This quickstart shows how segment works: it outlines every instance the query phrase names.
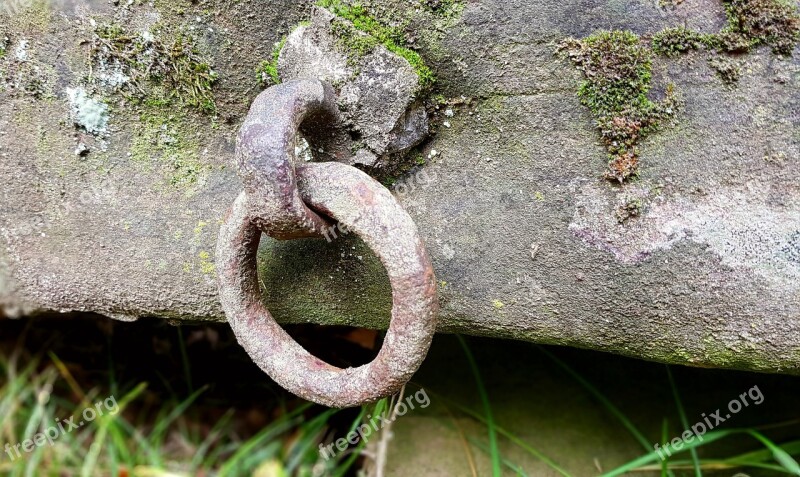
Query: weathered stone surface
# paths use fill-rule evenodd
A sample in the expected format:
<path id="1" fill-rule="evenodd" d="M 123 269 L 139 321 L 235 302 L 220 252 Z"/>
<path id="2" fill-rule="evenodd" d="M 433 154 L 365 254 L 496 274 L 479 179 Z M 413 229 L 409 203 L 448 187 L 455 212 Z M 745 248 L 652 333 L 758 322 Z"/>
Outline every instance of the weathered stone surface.
<path id="1" fill-rule="evenodd" d="M 640 180 L 618 187 L 601 179 L 607 158 L 590 116 L 575 94 L 581 75 L 552 52 L 557 42 L 568 36 L 584 37 L 599 28 L 626 28 L 645 36 L 666 27 L 686 24 L 702 31 L 718 31 L 725 23 L 721 1 L 691 0 L 665 11 L 652 2 L 602 2 L 591 0 L 540 2 L 487 0 L 467 3 L 459 16 L 444 19 L 423 6 L 409 10 L 405 1 L 366 2 L 381 16 L 410 20 L 407 29 L 438 76 L 438 92 L 451 102 L 441 106 L 438 135 L 421 150 L 430 163 L 397 182 L 395 191 L 415 220 L 432 256 L 442 299 L 441 330 L 592 348 L 653 360 L 708 366 L 800 373 L 800 57 L 779 58 L 765 48 L 747 55 L 739 86 L 729 88 L 716 78 L 703 53 L 654 61 L 654 96 L 672 81 L 686 103 L 675 124 L 642 142 Z M 151 315 L 184 320 L 223 320 L 216 293 L 213 254 L 220 219 L 242 188 L 231 167 L 236 129 L 257 91 L 252 73 L 280 37 L 308 15 L 310 2 L 205 2 L 178 11 L 169 3 L 112 7 L 106 2 L 71 2 L 69 6 L 44 8 L 38 3 L 12 18 L 0 16 L 0 37 L 9 36 L 9 52 L 27 40 L 27 60 L 41 76 L 39 98 L 12 87 L 0 92 L 0 238 L 0 302 L 5 313 L 15 315 L 44 311 L 88 310 L 123 318 Z M 84 44 L 90 34 L 89 18 L 107 22 L 125 8 L 129 27 L 142 31 L 157 22 L 164 28 L 192 30 L 220 76 L 215 89 L 219 114 L 217 121 L 178 107 L 165 116 L 144 115 L 113 97 L 107 137 L 91 137 L 91 153 L 84 158 L 73 153 L 87 134 L 74 128 L 65 89 L 80 85 L 88 69 Z M 334 241 L 263 242 L 260 265 L 266 303 L 281 322 L 307 322 L 385 327 L 391 300 L 384 271 L 363 245 L 348 237 Z M 641 214 L 618 223 L 619 206 L 630 195 L 645 202 Z M 16 57 L 0 58 L 0 72 L 19 67 Z"/>
<path id="2" fill-rule="evenodd" d="M 419 90 L 419 78 L 409 63 L 381 45 L 362 55 L 347 50 L 333 31 L 334 22 L 342 22 L 352 28 L 352 24 L 346 20 L 340 19 L 327 10 L 319 7 L 313 9 L 310 25 L 297 27 L 288 37 L 279 57 L 278 70 L 283 81 L 299 78 L 317 78 L 332 84 L 339 94 L 339 107 L 342 117 L 344 137 L 321 143 L 315 151 L 319 160 L 336 160 L 353 165 L 382 168 L 392 161 L 393 156 L 404 153 L 421 142 L 428 133 L 427 114 L 417 97 Z M 364 37 L 369 36 L 356 30 L 354 34 Z"/>

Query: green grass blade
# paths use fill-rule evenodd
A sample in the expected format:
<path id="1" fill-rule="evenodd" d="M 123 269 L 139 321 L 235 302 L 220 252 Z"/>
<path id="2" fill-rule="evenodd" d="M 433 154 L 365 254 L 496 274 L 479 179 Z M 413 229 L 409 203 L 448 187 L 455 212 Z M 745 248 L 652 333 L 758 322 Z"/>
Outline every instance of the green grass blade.
<path id="1" fill-rule="evenodd" d="M 368 419 L 374 416 L 382 416 L 389 412 L 390 405 L 389 398 L 383 398 L 376 403 L 371 414 L 367 415 L 369 407 L 363 406 L 358 416 L 351 426 L 350 432 L 355 430 L 366 415 Z M 346 459 L 340 459 L 340 463 L 334 473 L 334 477 L 344 477 L 355 463 L 366 444 L 363 440 Z"/>
<path id="2" fill-rule="evenodd" d="M 732 463 L 729 460 L 701 459 L 701 468 L 713 471 L 728 470 L 743 467 L 749 467 L 768 470 L 784 474 L 790 474 L 787 470 L 777 464 L 770 464 L 754 462 Z M 682 459 L 678 460 L 672 459 L 669 464 L 673 469 L 680 470 L 694 470 L 694 465 L 692 459 Z M 635 469 L 636 472 L 645 472 L 656 471 L 661 467 L 657 465 L 646 465 Z"/>
<path id="3" fill-rule="evenodd" d="M 293 475 L 303 460 L 309 453 L 310 449 L 316 449 L 318 437 L 323 431 L 331 417 L 339 411 L 336 409 L 329 409 L 319 415 L 310 421 L 301 426 L 304 437 L 294 446 L 287 459 L 285 459 L 284 467 L 289 474 Z"/>
<path id="4" fill-rule="evenodd" d="M 790 456 L 790 454 L 767 438 L 762 434 L 754 430 L 749 430 L 748 433 L 762 443 L 771 451 L 774 458 L 779 464 L 789 472 L 794 475 L 800 476 L 800 466 L 795 459 Z"/>
<path id="5" fill-rule="evenodd" d="M 121 399 L 117 402 L 118 410 L 116 414 L 112 415 L 108 414 L 100 417 L 97 424 L 94 438 L 89 451 L 85 459 L 80 473 L 81 477 L 90 477 L 98 473 L 95 469 L 108 434 L 108 428 L 130 403 L 141 395 L 147 387 L 147 383 L 142 383 L 129 392 Z"/>
<path id="6" fill-rule="evenodd" d="M 544 463 L 559 474 L 565 477 L 572 477 L 571 474 L 561 467 L 553 460 L 548 457 L 540 451 L 516 436 L 502 427 L 495 425 L 495 428 L 499 434 L 503 436 L 516 445 Z M 436 396 L 438 401 L 446 403 L 467 415 L 477 420 L 487 426 L 487 420 L 479 413 L 469 408 L 444 397 L 444 396 L 429 390 L 429 393 Z"/>
<path id="7" fill-rule="evenodd" d="M 678 410 L 683 429 L 689 429 L 689 423 L 676 385 L 671 371 L 670 367 L 666 365 L 666 369 L 670 385 L 675 403 Z M 691 448 L 690 453 L 694 465 L 695 477 L 702 477 L 702 473 L 696 448 Z"/>
<path id="8" fill-rule="evenodd" d="M 505 458 L 502 458 L 502 463 L 505 467 L 509 468 L 519 476 L 528 477 L 528 476 L 521 467 L 517 465 Z M 468 440 L 476 447 L 488 454 L 491 454 L 491 449 L 486 444 L 481 442 L 477 439 L 469 436 Z"/>
<path id="9" fill-rule="evenodd" d="M 346 459 L 341 460 L 337 467 L 334 477 L 343 477 L 347 474 L 351 467 L 355 464 L 361 453 L 366 444 L 362 441 L 363 442 L 359 442 L 355 449 L 350 453 Z"/>
<path id="10" fill-rule="evenodd" d="M 668 432 L 668 421 L 665 417 L 663 420 L 662 426 L 661 445 L 664 446 L 666 445 L 669 438 Z M 667 477 L 668 473 L 668 465 L 669 457 L 661 460 L 661 477 Z"/>
<path id="11" fill-rule="evenodd" d="M 471 351 L 465 340 L 461 335 L 457 335 L 459 341 L 465 353 L 476 382 L 486 417 L 486 424 L 488 428 L 490 453 L 493 477 L 501 477 L 501 459 L 498 446 L 497 437 L 497 433 L 487 392 L 484 386 L 477 364 Z"/>
<path id="12" fill-rule="evenodd" d="M 763 462 L 772 459 L 773 455 L 770 449 L 766 448 L 741 454 L 741 455 L 725 459 L 726 462 Z M 784 451 L 791 455 L 800 455 L 800 440 L 797 440 L 779 445 Z"/>
<path id="13" fill-rule="evenodd" d="M 244 465 L 254 450 L 269 440 L 285 432 L 295 425 L 302 413 L 312 407 L 312 403 L 305 403 L 293 411 L 283 416 L 278 420 L 265 428 L 248 441 L 239 446 L 235 454 L 223 464 L 218 474 L 219 477 L 238 476 L 232 472 L 239 470 L 239 466 Z"/>
<path id="14" fill-rule="evenodd" d="M 190 464 L 190 468 L 193 474 L 199 474 L 198 470 L 202 467 L 209 468 L 211 463 L 206 463 L 204 462 L 210 449 L 212 446 L 222 434 L 223 429 L 225 429 L 231 421 L 235 413 L 234 409 L 229 409 L 217 422 L 209 432 L 205 440 L 199 445 L 195 454 Z"/>
<path id="15" fill-rule="evenodd" d="M 596 388 L 579 374 L 561 360 L 541 346 L 537 346 L 541 351 L 571 376 L 597 399 L 608 411 L 612 415 L 617 418 L 620 422 L 648 452 L 652 449 L 652 445 L 624 414 Z"/>
<path id="16" fill-rule="evenodd" d="M 148 440 L 159 443 L 162 442 L 170 425 L 177 419 L 184 414 L 187 409 L 193 404 L 200 395 L 208 389 L 208 386 L 204 386 L 196 391 L 170 411 L 166 417 L 158 420 L 158 422 L 149 435 Z"/>
<path id="17" fill-rule="evenodd" d="M 695 440 L 684 444 L 680 450 L 676 449 L 670 444 L 663 447 L 662 454 L 666 455 L 667 451 L 671 454 L 676 455 L 690 450 L 696 447 L 709 444 L 725 437 L 746 432 L 740 429 L 727 430 L 713 431 L 703 436 L 703 441 Z M 659 453 L 654 450 L 623 465 L 613 470 L 603 474 L 601 477 L 614 477 L 618 476 L 660 460 Z"/>

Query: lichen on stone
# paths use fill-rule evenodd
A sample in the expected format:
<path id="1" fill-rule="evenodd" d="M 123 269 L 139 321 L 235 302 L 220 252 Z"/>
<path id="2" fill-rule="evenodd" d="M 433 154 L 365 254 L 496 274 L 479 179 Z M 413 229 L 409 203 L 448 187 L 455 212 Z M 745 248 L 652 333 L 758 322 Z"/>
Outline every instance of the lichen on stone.
<path id="1" fill-rule="evenodd" d="M 18 94 L 38 99 L 52 98 L 56 75 L 53 66 L 40 61 L 31 49 L 29 40 L 22 37 L 14 38 L 13 36 L 0 33 L 0 91 L 4 91 L 14 95 Z"/>
<path id="2" fill-rule="evenodd" d="M 106 133 L 109 113 L 107 104 L 89 95 L 85 89 L 80 87 L 66 89 L 66 95 L 69 102 L 74 123 L 89 133 L 96 135 L 102 135 Z"/>
<path id="3" fill-rule="evenodd" d="M 609 156 L 608 169 L 605 174 L 608 179 L 623 182 L 637 174 L 639 161 L 638 146 L 640 140 L 657 129 L 676 114 L 678 98 L 672 86 L 668 86 L 663 101 L 653 101 L 648 97 L 651 87 L 651 52 L 634 33 L 626 31 L 600 31 L 582 40 L 571 38 L 562 42 L 558 47 L 582 73 L 585 79 L 580 85 L 578 93 L 582 104 L 588 107 L 594 117 Z"/>

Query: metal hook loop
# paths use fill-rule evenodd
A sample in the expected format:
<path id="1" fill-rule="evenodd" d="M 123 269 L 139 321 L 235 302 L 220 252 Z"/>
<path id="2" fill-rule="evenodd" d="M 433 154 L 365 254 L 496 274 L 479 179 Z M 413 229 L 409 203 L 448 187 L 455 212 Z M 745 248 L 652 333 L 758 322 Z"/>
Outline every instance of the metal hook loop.
<path id="1" fill-rule="evenodd" d="M 238 154 L 247 189 L 235 201 L 220 231 L 216 255 L 221 304 L 238 340 L 259 367 L 286 389 L 308 400 L 332 407 L 351 407 L 396 393 L 408 381 L 424 360 L 435 332 L 438 307 L 435 278 L 431 262 L 412 219 L 387 189 L 363 172 L 353 167 L 333 162 L 296 165 L 288 164 L 293 155 L 286 148 L 306 114 L 317 109 L 323 95 L 309 94 L 308 88 L 319 91 L 314 80 L 300 80 L 271 88 L 258 99 L 250 115 L 268 116 L 270 125 L 256 124 L 262 121 L 249 117 L 240 136 L 240 146 L 248 149 Z M 303 231 L 319 233 L 326 222 L 319 214 L 335 219 L 361 237 L 380 259 L 386 269 L 393 291 L 392 319 L 381 350 L 372 362 L 357 368 L 341 369 L 328 364 L 307 352 L 279 326 L 261 301 L 256 263 L 262 225 L 268 234 L 284 239 Z M 271 111 L 266 109 L 270 104 L 279 108 Z"/>
<path id="2" fill-rule="evenodd" d="M 261 229 L 272 237 L 286 239 L 320 236 L 323 230 L 331 225 L 327 220 L 308 208 L 301 199 L 297 185 L 295 167 L 296 160 L 295 147 L 298 129 L 303 122 L 331 123 L 335 121 L 337 116 L 335 93 L 330 86 L 318 80 L 304 79 L 291 81 L 269 88 L 255 99 L 237 137 L 236 159 L 239 173 L 250 201 L 254 218 Z"/>

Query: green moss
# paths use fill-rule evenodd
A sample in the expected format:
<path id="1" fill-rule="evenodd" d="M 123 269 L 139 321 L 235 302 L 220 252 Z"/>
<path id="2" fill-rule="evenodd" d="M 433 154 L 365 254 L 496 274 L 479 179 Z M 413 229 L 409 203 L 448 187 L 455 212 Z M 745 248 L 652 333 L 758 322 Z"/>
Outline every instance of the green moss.
<path id="1" fill-rule="evenodd" d="M 348 22 L 343 20 L 337 19 L 332 23 L 331 28 L 332 33 L 337 37 L 337 44 L 348 54 L 348 62 L 350 66 L 356 66 L 362 58 L 373 51 L 380 43 L 376 38 L 357 29 Z"/>
<path id="2" fill-rule="evenodd" d="M 776 54 L 790 55 L 800 40 L 800 15 L 796 4 L 790 0 L 729 0 L 724 2 L 728 19 L 728 25 L 720 42 L 721 47 L 729 51 L 735 51 L 748 43 L 751 47 L 763 45 L 770 46 Z"/>
<path id="3" fill-rule="evenodd" d="M 149 166 L 154 166 L 163 172 L 166 183 L 170 188 L 190 192 L 203 183 L 212 166 L 202 162 L 199 155 L 200 146 L 191 134 L 192 127 L 188 124 L 186 118 L 179 113 L 173 113 L 165 109 L 147 108 L 140 116 L 140 122 L 130 147 L 131 161 Z"/>
<path id="4" fill-rule="evenodd" d="M 609 163 L 606 178 L 622 182 L 637 174 L 638 169 L 638 155 L 637 146 L 640 140 L 657 129 L 662 123 L 676 115 L 677 97 L 672 87 L 668 87 L 664 101 L 654 102 L 648 96 L 651 86 L 651 51 L 642 44 L 637 35 L 626 31 L 600 31 L 582 40 L 568 39 L 560 44 L 559 51 L 564 52 L 576 67 L 583 72 L 585 80 L 581 83 L 578 93 L 582 103 L 591 110 L 609 155 Z"/>
<path id="5" fill-rule="evenodd" d="M 266 87 L 272 85 L 276 85 L 281 83 L 280 77 L 278 71 L 278 61 L 280 53 L 285 45 L 288 38 L 288 34 L 278 42 L 273 49 L 270 60 L 262 62 L 257 71 L 257 79 L 262 87 Z"/>
<path id="6" fill-rule="evenodd" d="M 0 33 L 0 58 L 2 58 L 6 56 L 8 46 L 10 42 L 9 38 L 2 33 Z"/>
<path id="7" fill-rule="evenodd" d="M 671 57 L 678 56 L 689 51 L 700 49 L 707 45 L 711 42 L 710 35 L 705 35 L 683 27 L 678 27 L 674 28 L 668 28 L 661 31 L 654 35 L 652 42 L 653 51 L 658 54 Z"/>
<path id="8" fill-rule="evenodd" d="M 737 83 L 741 75 L 741 65 L 735 60 L 720 56 L 715 56 L 708 61 L 710 67 L 715 70 L 717 75 L 725 84 L 730 85 Z"/>
<path id="9" fill-rule="evenodd" d="M 656 53 L 668 56 L 677 56 L 688 51 L 704 48 L 722 53 L 745 53 L 756 47 L 764 45 L 771 47 L 776 54 L 790 55 L 800 40 L 800 15 L 796 5 L 787 0 L 724 0 L 728 23 L 721 32 L 713 34 L 703 34 L 682 27 L 666 29 L 656 34 L 653 39 L 653 49 Z"/>
<path id="10" fill-rule="evenodd" d="M 288 33 L 278 42 L 274 46 L 269 59 L 262 62 L 256 70 L 257 81 L 261 87 L 267 87 L 273 85 L 281 84 L 280 76 L 278 70 L 278 62 L 281 52 L 285 46 L 289 36 Z M 307 21 L 302 21 L 293 28 L 292 32 L 301 27 L 307 26 L 311 23 Z"/>
<path id="11" fill-rule="evenodd" d="M 463 11 L 464 5 L 461 1 L 455 0 L 420 0 L 420 4 L 429 11 L 440 18 L 451 19 L 458 17 Z"/>
<path id="12" fill-rule="evenodd" d="M 365 8 L 358 3 L 346 4 L 340 0 L 320 0 L 317 5 L 329 10 L 337 16 L 350 22 L 357 33 L 343 26 L 342 22 L 334 26 L 339 31 L 333 30 L 341 40 L 341 46 L 349 53 L 358 58 L 368 53 L 380 44 L 407 61 L 415 71 L 419 78 L 420 89 L 424 91 L 428 90 L 432 87 L 436 80 L 435 76 L 418 53 L 406 47 L 403 33 L 400 29 L 387 26 L 368 14 Z M 357 32 L 364 33 L 372 38 L 366 38 Z"/>
<path id="13" fill-rule="evenodd" d="M 729 23 L 722 32 L 711 34 L 704 34 L 681 27 L 665 29 L 655 34 L 648 49 L 634 33 L 618 31 L 600 31 L 582 40 L 566 39 L 559 47 L 583 73 L 585 79 L 581 84 L 578 92 L 582 103 L 591 110 L 610 157 L 606 177 L 621 182 L 635 175 L 638 169 L 638 143 L 675 115 L 678 102 L 671 85 L 667 88 L 665 99 L 657 102 L 650 99 L 652 53 L 672 57 L 691 51 L 703 49 L 713 51 L 716 56 L 708 62 L 725 84 L 736 84 L 741 74 L 741 66 L 738 62 L 720 55 L 724 53 L 742 53 L 760 45 L 770 46 L 775 53 L 790 55 L 800 39 L 800 16 L 795 5 L 786 0 L 724 0 Z M 626 209 L 622 215 L 627 219 L 630 215 Z"/>
<path id="14" fill-rule="evenodd" d="M 155 28 L 155 33 L 146 37 L 135 31 L 130 31 L 120 24 L 103 24 L 97 26 L 93 32 L 91 56 L 94 70 L 106 70 L 124 75 L 128 80 L 114 86 L 128 97 L 143 104 L 165 106 L 170 105 L 191 107 L 208 114 L 215 114 L 217 109 L 212 88 L 218 77 L 209 63 L 201 57 L 192 39 L 181 32 L 165 32 Z"/>
<path id="15" fill-rule="evenodd" d="M 644 201 L 640 198 L 628 198 L 624 203 L 617 208 L 616 213 L 618 223 L 623 224 L 633 218 L 641 216 L 644 210 Z"/>

